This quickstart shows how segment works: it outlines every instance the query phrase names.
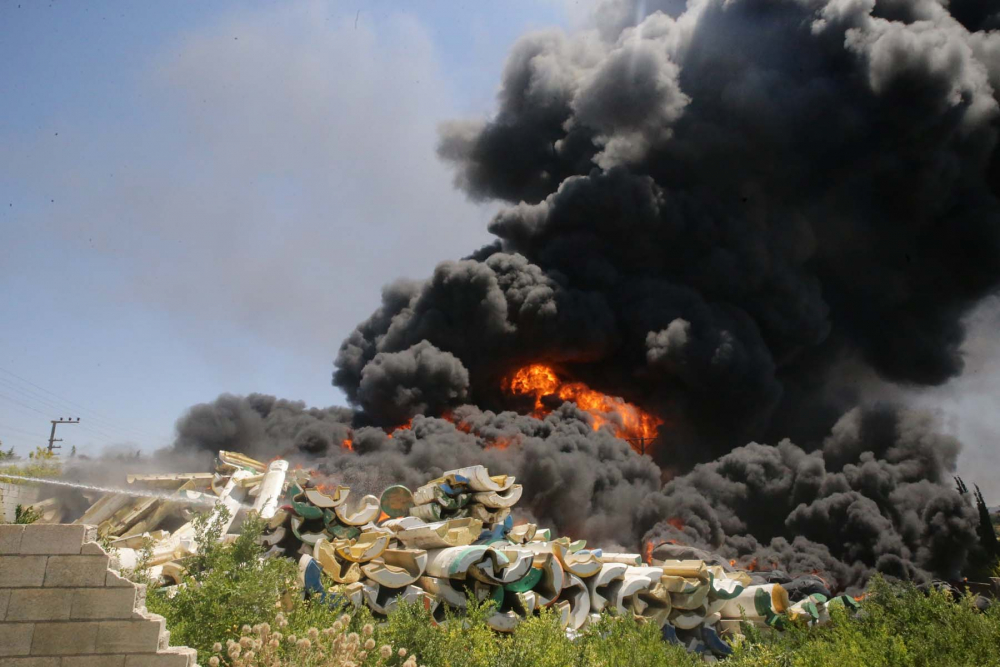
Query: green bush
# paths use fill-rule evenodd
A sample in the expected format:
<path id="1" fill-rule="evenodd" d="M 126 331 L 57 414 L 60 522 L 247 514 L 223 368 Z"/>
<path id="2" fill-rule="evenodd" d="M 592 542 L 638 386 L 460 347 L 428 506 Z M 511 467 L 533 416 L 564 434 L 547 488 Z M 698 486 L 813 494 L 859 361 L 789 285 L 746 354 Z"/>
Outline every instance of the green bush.
<path id="1" fill-rule="evenodd" d="M 946 592 L 923 593 L 913 585 L 874 578 L 858 614 L 834 609 L 829 624 L 810 628 L 788 623 L 784 632 L 746 628 L 746 638 L 736 643 L 734 655 L 723 662 L 730 667 L 931 667 L 1000 667 L 1000 603 L 984 613 L 978 611 L 971 596 L 955 600 Z M 450 615 L 437 625 L 422 606 L 402 604 L 373 631 L 376 644 L 404 647 L 426 667 L 691 667 L 702 664 L 700 658 L 661 640 L 657 625 L 638 622 L 630 617 L 605 616 L 572 639 L 567 637 L 553 611 L 523 621 L 511 635 L 496 634 L 485 623 L 492 609 L 489 603 L 470 602 L 465 616 Z M 221 523 L 199 519 L 198 540 L 202 547 L 200 555 L 189 560 L 184 584 L 171 599 L 161 591 L 151 591 L 147 601 L 150 610 L 166 617 L 173 643 L 198 648 L 202 664 L 208 664 L 214 644 L 240 640 L 244 627 L 273 622 L 281 609 L 287 622 L 286 635 L 308 636 L 310 628 L 329 628 L 343 610 L 303 600 L 295 584 L 298 566 L 291 560 L 277 558 L 261 561 L 257 540 L 263 525 L 251 517 L 244 523 L 240 537 L 228 546 L 217 543 Z M 351 631 L 358 632 L 374 619 L 364 608 L 351 611 Z M 404 657 L 394 655 L 382 664 L 397 666 L 404 662 Z M 298 664 L 290 653 L 281 664 Z"/>

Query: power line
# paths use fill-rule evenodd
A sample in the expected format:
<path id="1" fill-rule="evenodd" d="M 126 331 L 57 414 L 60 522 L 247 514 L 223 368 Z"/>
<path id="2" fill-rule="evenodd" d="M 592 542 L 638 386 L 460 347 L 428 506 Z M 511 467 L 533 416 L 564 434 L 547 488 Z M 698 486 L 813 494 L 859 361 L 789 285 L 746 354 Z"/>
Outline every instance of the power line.
<path id="1" fill-rule="evenodd" d="M 20 428 L 14 427 L 4 424 L 0 424 L 0 428 L 1 428 L 7 431 L 12 431 L 20 433 L 23 435 L 44 439 L 45 436 L 37 433 L 33 433 Z"/>
<path id="2" fill-rule="evenodd" d="M 50 416 L 44 412 L 10 397 L 0 393 L 0 398 L 3 398 L 11 402 L 33 411 L 46 417 Z"/>
<path id="3" fill-rule="evenodd" d="M 103 424 L 107 428 L 131 434 L 132 437 L 156 439 L 160 437 L 139 429 L 122 424 L 93 410 L 51 391 L 4 368 L 0 368 L 0 371 L 80 410 L 90 413 L 91 419 Z M 23 388 L 18 388 L 24 392 L 31 391 Z M 67 411 L 63 406 L 60 410 Z"/>

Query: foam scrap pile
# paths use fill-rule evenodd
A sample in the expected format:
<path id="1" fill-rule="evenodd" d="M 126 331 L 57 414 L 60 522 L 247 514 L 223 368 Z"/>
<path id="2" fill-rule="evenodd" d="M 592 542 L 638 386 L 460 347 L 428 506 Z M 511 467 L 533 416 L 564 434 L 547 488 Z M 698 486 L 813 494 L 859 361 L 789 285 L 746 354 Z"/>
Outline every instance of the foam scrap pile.
<path id="1" fill-rule="evenodd" d="M 748 573 L 702 560 L 662 560 L 652 555 L 646 564 L 639 554 L 603 552 L 530 523 L 514 524 L 511 513 L 523 490 L 510 475 L 490 475 L 483 465 L 452 470 L 414 490 L 392 485 L 379 496 L 358 496 L 345 486 L 319 484 L 308 471 L 291 471 L 282 459 L 265 464 L 231 452 L 220 452 L 217 473 L 129 476 L 129 483 L 174 492 L 167 497 L 135 499 L 112 494 L 100 498 L 78 521 L 93 524 L 118 547 L 124 568 L 136 561 L 143 542 L 152 538 L 152 574 L 168 585 L 181 582 L 184 558 L 196 553 L 190 504 L 215 499 L 214 514 L 226 507 L 223 536 L 241 511 L 252 510 L 268 523 L 262 539 L 268 555 L 299 558 L 300 583 L 309 596 L 367 606 L 377 616 L 385 616 L 402 601 L 422 604 L 439 623 L 446 619 L 446 610 L 464 610 L 469 598 L 497 603 L 488 623 L 497 632 L 511 632 L 521 620 L 546 607 L 555 611 L 568 632 L 578 632 L 608 609 L 659 625 L 665 639 L 678 642 L 712 660 L 731 653 L 725 637 L 739 633 L 741 621 L 777 628 L 788 619 L 811 624 L 826 621 L 833 605 L 857 606 L 852 597 L 802 593 L 794 603 L 781 583 L 763 583 Z M 159 528 L 169 517 L 182 523 L 170 532 Z"/>

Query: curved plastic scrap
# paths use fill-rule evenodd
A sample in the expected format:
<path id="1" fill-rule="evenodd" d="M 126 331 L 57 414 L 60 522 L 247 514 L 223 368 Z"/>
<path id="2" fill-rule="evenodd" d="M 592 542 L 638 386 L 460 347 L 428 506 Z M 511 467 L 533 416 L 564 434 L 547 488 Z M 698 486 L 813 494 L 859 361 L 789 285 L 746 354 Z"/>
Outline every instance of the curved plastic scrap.
<path id="1" fill-rule="evenodd" d="M 469 505 L 466 509 L 468 516 L 479 520 L 486 524 L 495 524 L 504 522 L 510 515 L 510 508 L 504 508 L 492 510 L 482 505 Z"/>
<path id="2" fill-rule="evenodd" d="M 515 477 L 507 475 L 490 476 L 485 466 L 481 465 L 475 465 L 445 472 L 443 477 L 451 486 L 464 485 L 476 492 L 495 491 L 507 491 L 514 483 Z"/>
<path id="3" fill-rule="evenodd" d="M 381 555 L 387 549 L 389 537 L 384 533 L 373 531 L 365 531 L 355 540 L 339 542 L 334 544 L 337 555 L 344 560 L 357 563 L 365 563 Z"/>
<path id="4" fill-rule="evenodd" d="M 389 530 L 394 533 L 398 533 L 402 531 L 420 527 L 426 525 L 424 521 L 418 517 L 408 516 L 403 516 L 389 519 L 382 522 L 379 527 Z"/>
<path id="5" fill-rule="evenodd" d="M 523 618 L 513 610 L 505 612 L 497 611 L 490 615 L 485 621 L 488 627 L 497 632 L 506 633 L 512 633 L 519 624 Z"/>
<path id="6" fill-rule="evenodd" d="M 401 602 L 426 604 L 424 598 L 430 598 L 429 602 L 434 606 L 438 603 L 424 591 L 414 586 L 407 586 L 401 589 L 396 589 L 380 586 L 377 582 L 362 582 L 362 594 L 366 605 L 375 613 L 386 616 Z"/>
<path id="7" fill-rule="evenodd" d="M 467 605 L 467 595 L 469 591 L 478 602 L 489 599 L 493 600 L 498 606 L 502 604 L 504 597 L 504 590 L 500 587 L 474 580 L 470 580 L 465 586 L 463 583 L 443 578 L 424 575 L 419 580 L 419 586 L 424 590 L 433 595 L 448 605 L 457 609 L 465 609 Z"/>
<path id="8" fill-rule="evenodd" d="M 581 578 L 588 578 L 597 574 L 601 569 L 603 565 L 592 552 L 584 551 L 570 552 L 568 540 L 566 542 L 560 541 L 555 541 L 543 543 L 539 542 L 533 542 L 526 544 L 521 548 L 537 553 L 552 553 L 560 562 L 564 570 Z"/>
<path id="9" fill-rule="evenodd" d="M 465 579 L 471 566 L 482 560 L 491 549 L 484 545 L 470 545 L 458 547 L 452 547 L 428 551 L 427 574 L 434 577 L 456 579 Z"/>
<path id="10" fill-rule="evenodd" d="M 638 598 L 638 593 L 646 590 L 653 584 L 654 576 L 649 570 L 655 568 L 630 567 L 626 565 L 626 571 L 622 578 L 621 584 L 616 587 L 614 603 L 615 607 L 619 613 L 631 613 Z M 640 602 L 640 607 L 644 608 L 644 604 Z"/>
<path id="11" fill-rule="evenodd" d="M 303 518 L 296 516 L 292 516 L 290 522 L 293 534 L 302 542 L 309 545 L 314 545 L 321 539 L 326 539 L 326 533 L 321 529 L 309 530 L 315 522 L 306 522 Z"/>
<path id="12" fill-rule="evenodd" d="M 603 563 L 609 563 L 622 564 L 632 566 L 642 566 L 642 559 L 640 554 L 618 553 L 602 553 L 598 559 Z"/>
<path id="13" fill-rule="evenodd" d="M 469 574 L 475 578 L 488 583 L 493 583 L 501 585 L 513 583 L 525 577 L 532 568 L 534 554 L 526 550 L 512 549 L 491 549 L 486 552 L 486 558 L 469 568 Z"/>
<path id="14" fill-rule="evenodd" d="M 704 608 L 698 608 L 700 609 L 688 610 L 675 609 L 669 616 L 669 623 L 678 629 L 687 630 L 691 630 L 703 624 L 706 616 Z"/>
<path id="15" fill-rule="evenodd" d="M 536 528 L 536 529 L 533 535 L 530 539 L 531 542 L 547 541 L 551 540 L 551 529 L 545 528 Z"/>
<path id="16" fill-rule="evenodd" d="M 507 537 L 512 527 L 513 521 L 509 514 L 502 522 L 496 523 L 480 534 L 479 539 L 474 543 L 481 544 L 492 544 L 501 543 L 500 548 L 509 544 Z"/>
<path id="17" fill-rule="evenodd" d="M 469 503 L 472 499 L 472 493 L 457 492 L 448 485 L 440 481 L 436 481 L 421 486 L 413 494 L 413 505 L 422 505 L 436 503 L 447 509 L 460 509 Z"/>
<path id="18" fill-rule="evenodd" d="M 536 593 L 539 607 L 549 606 L 558 599 L 563 587 L 565 579 L 565 574 L 561 564 L 554 554 L 547 552 L 535 554 L 532 567 L 542 572 L 542 576 L 532 590 Z"/>
<path id="19" fill-rule="evenodd" d="M 572 574 L 568 574 L 560 595 L 560 600 L 569 602 L 570 608 L 567 627 L 576 630 L 582 628 L 587 622 L 591 608 L 589 591 L 583 580 Z"/>
<path id="20" fill-rule="evenodd" d="M 378 497 L 371 495 L 365 495 L 359 502 L 355 503 L 348 498 L 347 502 L 341 504 L 334 508 L 335 513 L 341 522 L 350 526 L 362 526 L 375 520 L 379 515 L 381 511 Z"/>
<path id="21" fill-rule="evenodd" d="M 315 506 L 309 502 L 302 488 L 297 485 L 293 485 L 289 490 L 288 494 L 290 498 L 291 509 L 295 515 L 304 519 L 323 519 L 324 515 L 323 509 Z"/>
<path id="22" fill-rule="evenodd" d="M 402 530 L 396 533 L 396 538 L 409 548 L 431 549 L 470 545 L 478 539 L 482 530 L 482 522 L 476 519 L 466 518 L 420 525 L 416 527 Z"/>
<path id="23" fill-rule="evenodd" d="M 674 607 L 681 609 L 694 609 L 703 606 L 707 600 L 708 594 L 711 589 L 708 581 L 704 581 L 693 592 L 671 592 L 670 597 Z M 660 584 L 665 586 L 667 584 Z"/>
<path id="24" fill-rule="evenodd" d="M 349 584 L 357 582 L 361 579 L 362 572 L 360 566 L 356 563 L 337 558 L 335 546 L 325 539 L 318 541 L 314 547 L 313 555 L 316 561 L 321 565 L 323 570 L 336 582 L 340 584 Z"/>
<path id="25" fill-rule="evenodd" d="M 307 488 L 304 492 L 305 498 L 312 504 L 317 507 L 324 509 L 332 509 L 345 503 L 350 493 L 350 488 L 337 485 L 331 493 L 327 493 L 317 488 Z"/>
<path id="26" fill-rule="evenodd" d="M 604 610 L 609 605 L 608 590 L 612 583 L 622 581 L 627 567 L 624 563 L 603 563 L 601 570 L 594 576 L 584 580 L 587 586 L 591 604 L 591 611 L 598 613 Z"/>
<path id="27" fill-rule="evenodd" d="M 442 520 L 442 507 L 436 503 L 429 503 L 422 505 L 416 505 L 410 508 L 409 512 L 411 516 L 416 517 L 428 522 L 436 522 Z"/>
<path id="28" fill-rule="evenodd" d="M 348 540 L 357 539 L 362 532 L 360 528 L 355 526 L 345 526 L 338 523 L 333 523 L 327 526 L 327 532 L 337 539 Z"/>
<path id="29" fill-rule="evenodd" d="M 510 488 L 503 492 L 494 491 L 480 492 L 472 494 L 472 501 L 493 509 L 506 508 L 512 507 L 520 498 L 522 494 L 522 486 L 518 484 L 513 484 Z"/>
<path id="30" fill-rule="evenodd" d="M 541 569 L 531 567 L 525 575 L 519 580 L 504 584 L 504 590 L 513 593 L 522 593 L 531 591 L 538 583 L 541 579 L 543 573 Z"/>
<path id="31" fill-rule="evenodd" d="M 320 566 L 313 557 L 304 554 L 299 561 L 299 573 L 298 578 L 300 586 L 303 588 L 307 596 L 316 595 L 324 596 L 325 592 L 322 583 L 321 570 Z"/>
<path id="32" fill-rule="evenodd" d="M 380 557 L 365 564 L 361 568 L 367 577 L 383 586 L 394 588 L 400 588 L 415 583 L 426 570 L 427 560 L 427 551 L 419 549 L 386 549 Z"/>
<path id="33" fill-rule="evenodd" d="M 537 525 L 530 523 L 525 523 L 512 526 L 507 535 L 507 539 L 511 542 L 517 544 L 523 544 L 531 540 L 534 536 L 537 529 Z"/>
<path id="34" fill-rule="evenodd" d="M 218 459 L 222 466 L 226 466 L 235 469 L 246 469 L 261 473 L 265 472 L 267 468 L 266 464 L 246 456 L 237 452 L 219 451 Z"/>
<path id="35" fill-rule="evenodd" d="M 505 591 L 504 598 L 504 603 L 505 607 L 510 607 L 509 610 L 526 617 L 533 614 L 537 605 L 537 597 L 532 591 L 516 592 Z"/>
<path id="36" fill-rule="evenodd" d="M 702 626 L 701 631 L 701 636 L 702 640 L 711 652 L 719 656 L 728 656 L 732 654 L 733 650 L 731 646 L 719 636 L 718 632 L 714 628 L 706 626 Z"/>
<path id="37" fill-rule="evenodd" d="M 721 578 L 713 576 L 710 583 L 711 592 L 711 596 L 718 600 L 728 600 L 733 599 L 739 595 L 745 589 L 749 582 L 745 583 L 739 579 L 725 577 Z"/>
<path id="38" fill-rule="evenodd" d="M 637 613 L 661 626 L 667 622 L 673 610 L 671 595 L 660 582 L 654 581 L 646 589 L 638 591 L 633 597 L 633 612 Z"/>

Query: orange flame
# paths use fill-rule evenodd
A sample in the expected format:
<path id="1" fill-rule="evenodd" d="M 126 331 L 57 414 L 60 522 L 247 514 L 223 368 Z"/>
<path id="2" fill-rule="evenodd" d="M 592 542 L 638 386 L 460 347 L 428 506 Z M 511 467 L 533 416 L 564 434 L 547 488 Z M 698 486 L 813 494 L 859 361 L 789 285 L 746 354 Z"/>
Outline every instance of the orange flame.
<path id="1" fill-rule="evenodd" d="M 486 450 L 496 449 L 499 450 L 506 450 L 513 442 L 512 438 L 501 436 L 499 436 L 486 444 L 484 448 Z"/>
<path id="2" fill-rule="evenodd" d="M 380 515 L 376 521 L 376 523 L 381 523 L 381 522 L 390 518 L 383 510 L 380 514 Z"/>
<path id="3" fill-rule="evenodd" d="M 652 555 L 654 547 L 652 541 L 646 543 L 644 550 L 644 556 L 643 560 L 647 565 L 651 564 L 652 560 Z"/>
<path id="4" fill-rule="evenodd" d="M 354 451 L 353 444 L 353 440 L 350 438 L 345 438 L 341 443 L 341 447 L 346 450 Z"/>
<path id="5" fill-rule="evenodd" d="M 682 531 L 685 527 L 685 523 L 682 519 L 675 517 L 667 519 L 667 523 L 676 529 Z"/>
<path id="6" fill-rule="evenodd" d="M 413 419 L 412 417 L 404 424 L 400 425 L 393 428 L 387 432 L 387 437 L 392 438 L 394 433 L 399 430 L 409 430 L 412 426 Z"/>
<path id="7" fill-rule="evenodd" d="M 594 431 L 607 424 L 618 438 L 637 442 L 640 438 L 650 440 L 656 437 L 657 431 L 663 420 L 618 397 L 610 396 L 593 390 L 580 382 L 562 382 L 552 368 L 543 364 L 531 364 L 518 370 L 510 380 L 508 388 L 513 394 L 530 395 L 535 397 L 534 416 L 543 417 L 548 411 L 543 401 L 543 397 L 555 395 L 564 401 L 572 401 L 581 409 L 591 415 Z M 629 442 L 636 451 L 644 449 L 634 442 Z"/>
<path id="8" fill-rule="evenodd" d="M 730 566 L 735 567 L 737 562 L 736 559 L 731 559 L 729 562 Z"/>

